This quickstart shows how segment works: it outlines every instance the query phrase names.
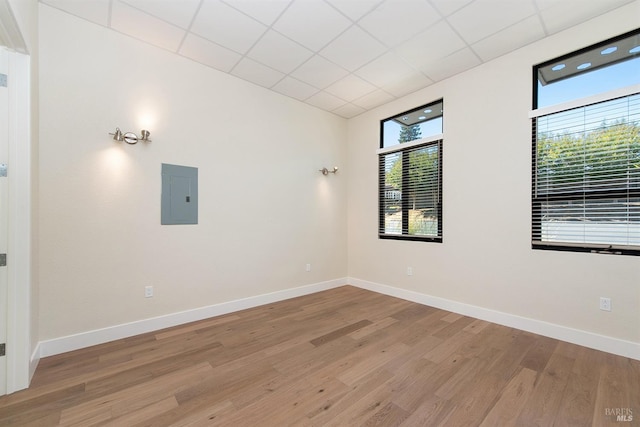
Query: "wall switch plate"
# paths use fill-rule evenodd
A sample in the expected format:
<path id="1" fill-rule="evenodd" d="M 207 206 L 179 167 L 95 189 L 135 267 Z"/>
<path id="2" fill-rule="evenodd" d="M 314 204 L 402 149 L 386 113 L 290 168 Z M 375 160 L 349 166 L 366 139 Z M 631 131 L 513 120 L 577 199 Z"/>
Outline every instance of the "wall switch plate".
<path id="1" fill-rule="evenodd" d="M 305 267 L 305 270 L 308 272 L 312 271 L 311 270 L 311 264 L 309 263 L 307 263 Z"/>
<path id="2" fill-rule="evenodd" d="M 600 302 L 599 306 L 600 310 L 607 311 L 611 311 L 611 299 L 609 298 L 604 297 L 600 297 Z"/>
<path id="3" fill-rule="evenodd" d="M 407 274 L 408 276 L 412 276 L 413 275 L 413 271 L 412 267 L 408 267 L 407 270 Z"/>
<path id="4" fill-rule="evenodd" d="M 153 297 L 153 286 L 145 286 L 145 298 L 148 298 Z"/>

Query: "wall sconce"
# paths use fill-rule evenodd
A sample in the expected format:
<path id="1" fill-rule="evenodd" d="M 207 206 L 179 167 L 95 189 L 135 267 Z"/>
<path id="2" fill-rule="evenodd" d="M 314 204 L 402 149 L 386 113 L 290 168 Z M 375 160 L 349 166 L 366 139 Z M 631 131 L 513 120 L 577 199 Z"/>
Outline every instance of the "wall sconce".
<path id="1" fill-rule="evenodd" d="M 134 133 L 130 132 L 122 133 L 120 129 L 117 126 L 115 133 L 109 133 L 109 135 L 113 135 L 113 139 L 121 142 L 123 141 L 131 145 L 135 144 L 140 141 L 149 142 L 153 142 L 149 139 L 150 133 L 148 130 L 141 130 L 141 136 L 139 137 Z"/>
<path id="2" fill-rule="evenodd" d="M 330 173 L 336 174 L 338 170 L 338 167 L 336 166 L 332 169 L 334 170 L 328 170 L 325 166 L 324 168 L 319 170 L 322 174 L 326 176 L 327 175 Z"/>

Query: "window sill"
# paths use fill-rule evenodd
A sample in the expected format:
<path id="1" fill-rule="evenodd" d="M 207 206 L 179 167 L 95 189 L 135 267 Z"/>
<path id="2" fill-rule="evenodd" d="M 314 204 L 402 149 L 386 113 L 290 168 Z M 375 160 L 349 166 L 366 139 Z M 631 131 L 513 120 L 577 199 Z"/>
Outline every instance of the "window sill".
<path id="1" fill-rule="evenodd" d="M 407 235 L 399 235 L 379 234 L 378 237 L 383 240 L 401 240 L 416 241 L 438 243 L 442 243 L 443 240 L 442 237 L 423 236 Z"/>
<path id="2" fill-rule="evenodd" d="M 536 242 L 532 242 L 532 250 L 547 250 L 569 252 L 577 252 L 598 254 L 605 255 L 625 255 L 640 256 L 640 248 L 630 247 L 619 247 L 603 245 L 573 245 L 566 243 Z"/>

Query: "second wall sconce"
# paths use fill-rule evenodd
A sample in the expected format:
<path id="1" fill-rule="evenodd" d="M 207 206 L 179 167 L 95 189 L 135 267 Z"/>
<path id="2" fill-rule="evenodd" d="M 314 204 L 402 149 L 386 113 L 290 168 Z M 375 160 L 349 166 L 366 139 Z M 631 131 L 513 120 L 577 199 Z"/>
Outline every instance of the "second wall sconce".
<path id="1" fill-rule="evenodd" d="M 150 133 L 148 130 L 141 130 L 141 135 L 139 138 L 135 133 L 129 132 L 123 133 L 117 126 L 115 133 L 109 133 L 109 135 L 113 135 L 113 139 L 121 142 L 123 141 L 131 145 L 135 144 L 140 141 L 149 142 L 153 142 L 149 139 Z"/>
<path id="2" fill-rule="evenodd" d="M 330 173 L 336 174 L 338 170 L 338 167 L 336 166 L 332 169 L 334 170 L 330 170 L 325 167 L 319 170 L 322 174 L 326 176 L 327 175 Z"/>

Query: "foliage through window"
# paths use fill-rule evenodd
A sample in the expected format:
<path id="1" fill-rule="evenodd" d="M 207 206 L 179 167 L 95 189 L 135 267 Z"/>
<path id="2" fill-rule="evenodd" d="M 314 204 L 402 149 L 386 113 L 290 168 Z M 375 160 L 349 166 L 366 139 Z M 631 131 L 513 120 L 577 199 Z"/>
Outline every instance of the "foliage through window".
<path id="1" fill-rule="evenodd" d="M 443 102 L 441 100 L 381 121 L 381 137 L 379 154 L 379 237 L 384 238 L 420 240 L 442 242 L 442 134 Z"/>
<path id="2" fill-rule="evenodd" d="M 582 251 L 640 255 L 640 30 L 592 46 L 534 67 L 534 95 L 532 116 L 532 244 L 534 248 Z M 554 101 L 563 103 L 552 106 Z"/>

